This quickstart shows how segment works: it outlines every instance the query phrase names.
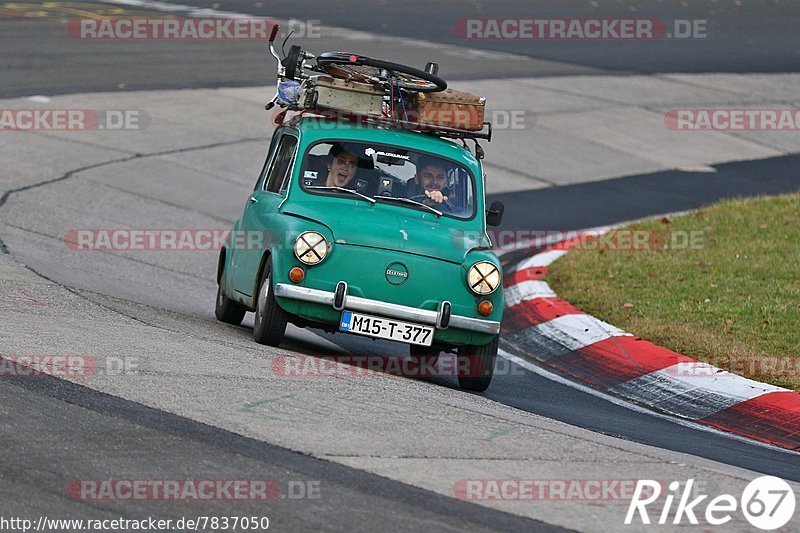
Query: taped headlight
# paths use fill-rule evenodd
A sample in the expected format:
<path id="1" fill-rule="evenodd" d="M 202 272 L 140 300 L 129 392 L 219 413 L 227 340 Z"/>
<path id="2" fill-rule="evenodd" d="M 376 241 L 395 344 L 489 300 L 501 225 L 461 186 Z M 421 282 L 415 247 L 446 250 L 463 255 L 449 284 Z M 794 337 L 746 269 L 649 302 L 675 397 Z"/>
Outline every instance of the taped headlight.
<path id="1" fill-rule="evenodd" d="M 294 248 L 295 256 L 303 263 L 309 265 L 314 265 L 320 263 L 326 256 L 328 252 L 328 244 L 322 235 L 314 231 L 308 231 L 299 235 L 295 241 Z"/>
<path id="2" fill-rule="evenodd" d="M 480 261 L 472 266 L 469 270 L 468 275 L 468 283 L 470 290 L 479 295 L 485 295 L 494 292 L 500 284 L 500 273 L 498 268 L 493 264 L 487 261 Z"/>

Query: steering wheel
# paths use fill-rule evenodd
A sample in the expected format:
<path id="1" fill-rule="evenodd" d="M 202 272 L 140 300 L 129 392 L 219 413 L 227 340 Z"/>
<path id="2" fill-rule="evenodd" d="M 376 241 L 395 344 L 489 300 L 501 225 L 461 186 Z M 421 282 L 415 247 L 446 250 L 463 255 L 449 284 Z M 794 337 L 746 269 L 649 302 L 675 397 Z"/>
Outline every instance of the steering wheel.
<path id="1" fill-rule="evenodd" d="M 449 200 L 445 200 L 440 204 L 435 203 L 429 206 L 441 211 L 448 212 L 455 212 L 455 207 Z M 426 200 L 429 200 L 429 197 L 424 194 L 420 194 L 409 198 L 412 200 L 422 203 Z"/>

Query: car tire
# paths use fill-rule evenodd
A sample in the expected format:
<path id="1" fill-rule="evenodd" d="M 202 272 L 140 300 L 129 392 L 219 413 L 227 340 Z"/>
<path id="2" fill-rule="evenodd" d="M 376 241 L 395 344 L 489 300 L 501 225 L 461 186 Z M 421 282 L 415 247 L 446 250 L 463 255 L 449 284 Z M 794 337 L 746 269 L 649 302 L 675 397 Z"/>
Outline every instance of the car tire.
<path id="1" fill-rule="evenodd" d="M 215 307 L 215 315 L 218 320 L 233 325 L 240 325 L 247 311 L 247 309 L 242 305 L 229 299 L 225 294 L 224 280 L 225 276 L 223 271 L 219 281 Z"/>
<path id="2" fill-rule="evenodd" d="M 257 343 L 273 346 L 278 346 L 282 340 L 285 332 L 288 320 L 288 315 L 278 304 L 274 296 L 271 280 L 271 260 L 268 260 L 265 266 L 255 304 L 254 338 Z"/>
<path id="3" fill-rule="evenodd" d="M 495 362 L 497 354 L 499 334 L 490 342 L 482 346 L 466 345 L 458 348 L 458 377 L 459 385 L 462 389 L 475 392 L 483 392 L 488 388 L 493 376 Z"/>

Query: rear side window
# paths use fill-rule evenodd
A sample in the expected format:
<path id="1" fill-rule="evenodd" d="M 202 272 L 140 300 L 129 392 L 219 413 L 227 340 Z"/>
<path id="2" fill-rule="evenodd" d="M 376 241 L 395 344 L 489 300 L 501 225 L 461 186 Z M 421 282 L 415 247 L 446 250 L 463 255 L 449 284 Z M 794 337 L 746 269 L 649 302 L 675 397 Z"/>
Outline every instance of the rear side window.
<path id="1" fill-rule="evenodd" d="M 281 139 L 272 163 L 268 172 L 265 184 L 265 190 L 275 193 L 281 194 L 285 191 L 288 184 L 289 175 L 295 155 L 295 151 L 297 144 L 297 140 L 294 136 L 288 135 L 284 135 Z"/>

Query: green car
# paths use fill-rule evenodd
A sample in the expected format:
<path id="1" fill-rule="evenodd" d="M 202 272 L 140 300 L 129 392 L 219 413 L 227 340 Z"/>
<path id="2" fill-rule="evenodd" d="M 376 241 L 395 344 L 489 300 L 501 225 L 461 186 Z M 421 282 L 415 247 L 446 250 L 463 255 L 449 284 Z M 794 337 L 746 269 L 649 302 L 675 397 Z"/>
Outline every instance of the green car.
<path id="1" fill-rule="evenodd" d="M 412 356 L 434 359 L 443 351 L 457 352 L 459 385 L 468 390 L 483 391 L 490 385 L 497 351 L 503 305 L 502 274 L 499 260 L 491 250 L 485 224 L 499 225 L 503 207 L 499 202 L 485 207 L 484 178 L 480 161 L 464 145 L 422 132 L 304 115 L 283 123 L 274 132 L 266 163 L 238 221 L 218 258 L 216 316 L 225 323 L 240 324 L 246 311 L 255 311 L 254 336 L 258 343 L 277 346 L 283 338 L 287 323 L 408 343 Z"/>

